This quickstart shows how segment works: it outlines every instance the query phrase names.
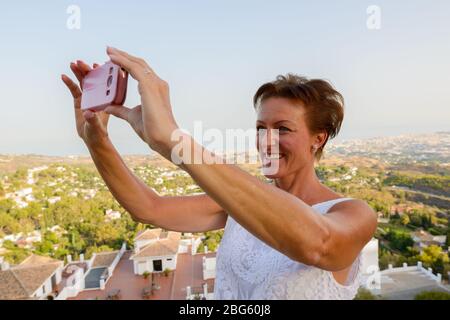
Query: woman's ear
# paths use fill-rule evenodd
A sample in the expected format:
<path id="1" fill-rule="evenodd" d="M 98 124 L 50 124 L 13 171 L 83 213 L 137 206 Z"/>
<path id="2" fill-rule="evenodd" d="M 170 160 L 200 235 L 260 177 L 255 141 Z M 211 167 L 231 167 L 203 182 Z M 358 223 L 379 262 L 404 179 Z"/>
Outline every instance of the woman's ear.
<path id="1" fill-rule="evenodd" d="M 324 131 L 324 132 L 319 133 L 315 135 L 314 142 L 314 146 L 317 146 L 317 149 L 321 148 L 326 142 L 328 138 L 328 134 Z"/>

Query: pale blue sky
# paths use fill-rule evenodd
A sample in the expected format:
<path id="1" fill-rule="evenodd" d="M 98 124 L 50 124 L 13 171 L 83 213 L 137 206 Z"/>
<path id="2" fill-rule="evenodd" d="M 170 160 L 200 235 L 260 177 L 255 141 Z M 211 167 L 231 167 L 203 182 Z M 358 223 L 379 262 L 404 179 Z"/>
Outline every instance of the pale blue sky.
<path id="1" fill-rule="evenodd" d="M 68 63 L 78 58 L 91 62 L 106 62 L 105 45 L 112 45 L 142 57 L 170 84 L 173 109 L 179 124 L 190 131 L 195 120 L 203 120 L 205 128 L 253 128 L 255 119 L 251 99 L 258 86 L 280 74 L 291 72 L 329 79 L 346 98 L 346 115 L 340 139 L 448 130 L 450 121 L 450 1 L 422 1 L 291 1 L 116 1 L 15 1 L 2 4 L 0 12 L 1 65 L 0 88 L 2 101 L 0 123 L 0 153 L 34 153 L 54 155 L 83 154 L 88 152 L 75 133 L 71 98 L 60 80 L 60 74 L 69 72 Z M 121 153 L 148 153 L 148 149 L 123 121 L 114 119 L 110 124 L 110 135 Z M 67 6 L 77 4 L 81 10 L 81 30 L 66 29 Z M 381 8 L 381 30 L 367 30 L 367 7 L 374 4 Z M 137 104 L 136 84 L 132 81 L 126 104 Z"/>

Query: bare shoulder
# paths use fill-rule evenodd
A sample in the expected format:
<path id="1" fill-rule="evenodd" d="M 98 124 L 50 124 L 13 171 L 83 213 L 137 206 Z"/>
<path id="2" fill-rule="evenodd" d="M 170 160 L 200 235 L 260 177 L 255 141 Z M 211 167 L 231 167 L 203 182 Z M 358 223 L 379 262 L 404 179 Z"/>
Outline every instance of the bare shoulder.
<path id="1" fill-rule="evenodd" d="M 376 215 L 373 209 L 368 205 L 366 201 L 360 199 L 352 198 L 347 199 L 349 200 L 345 200 L 337 203 L 332 206 L 329 211 L 330 213 L 334 211 L 341 211 L 343 210 L 347 212 L 353 212 L 353 211 L 374 215 Z"/>
<path id="2" fill-rule="evenodd" d="M 369 230 L 375 231 L 377 224 L 377 215 L 375 211 L 368 205 L 366 201 L 359 199 L 352 199 L 350 200 L 342 201 L 336 204 L 331 207 L 327 214 L 337 216 L 349 222 L 356 227 L 364 227 L 364 229 Z"/>
<path id="3" fill-rule="evenodd" d="M 374 210 L 368 205 L 366 201 L 359 199 L 352 199 L 354 198 L 347 200 L 339 202 L 332 206 L 328 212 L 328 213 L 332 213 L 337 211 L 342 212 L 344 212 L 353 215 L 355 214 L 360 215 L 365 215 L 370 217 L 374 217 L 376 219 L 377 216 Z"/>

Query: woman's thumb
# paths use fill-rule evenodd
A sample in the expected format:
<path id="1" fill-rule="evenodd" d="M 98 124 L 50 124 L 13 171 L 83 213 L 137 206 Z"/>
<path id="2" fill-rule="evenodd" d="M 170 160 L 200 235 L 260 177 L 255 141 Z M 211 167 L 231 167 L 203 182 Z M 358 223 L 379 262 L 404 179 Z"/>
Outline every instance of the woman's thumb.
<path id="1" fill-rule="evenodd" d="M 128 114 L 130 110 L 129 108 L 122 106 L 109 106 L 104 109 L 104 111 L 105 113 L 114 115 L 115 116 L 124 120 L 128 121 Z"/>

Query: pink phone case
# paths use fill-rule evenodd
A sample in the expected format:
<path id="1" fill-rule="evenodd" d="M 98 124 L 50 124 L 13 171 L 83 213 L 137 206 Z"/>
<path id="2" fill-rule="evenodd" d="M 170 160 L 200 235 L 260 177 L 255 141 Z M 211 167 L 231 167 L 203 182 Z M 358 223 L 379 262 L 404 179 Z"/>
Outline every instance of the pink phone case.
<path id="1" fill-rule="evenodd" d="M 92 70 L 86 75 L 82 82 L 82 86 L 81 109 L 86 110 L 100 111 L 109 105 L 121 105 L 125 102 L 128 78 L 128 73 L 119 66 L 109 61 L 103 65 Z"/>

